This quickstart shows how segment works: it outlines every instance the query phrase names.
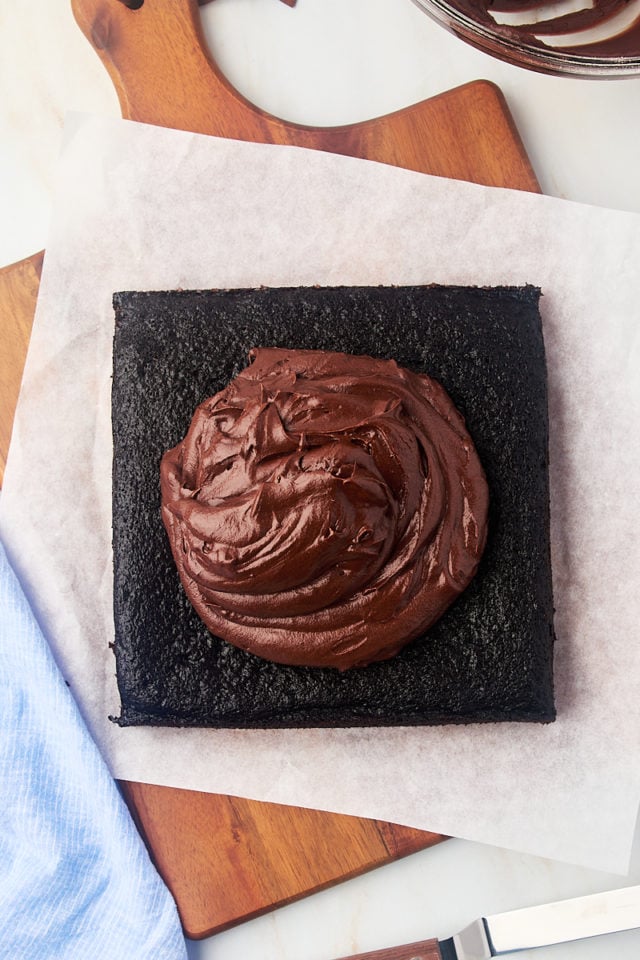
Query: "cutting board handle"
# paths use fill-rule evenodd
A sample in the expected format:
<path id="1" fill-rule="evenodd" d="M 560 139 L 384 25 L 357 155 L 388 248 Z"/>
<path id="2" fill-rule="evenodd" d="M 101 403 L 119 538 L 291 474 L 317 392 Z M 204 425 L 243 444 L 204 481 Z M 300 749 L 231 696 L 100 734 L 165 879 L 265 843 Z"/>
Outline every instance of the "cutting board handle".
<path id="1" fill-rule="evenodd" d="M 418 171 L 497 186 L 520 182 L 523 189 L 539 192 L 539 186 L 500 90 L 488 81 L 476 81 L 391 114 L 361 123 L 322 128 L 301 126 L 278 119 L 248 101 L 227 81 L 211 57 L 203 31 L 197 0 L 153 0 L 134 10 L 118 0 L 71 0 L 76 21 L 106 67 L 118 94 L 123 118 L 223 137 L 265 143 L 289 144 L 380 161 Z"/>

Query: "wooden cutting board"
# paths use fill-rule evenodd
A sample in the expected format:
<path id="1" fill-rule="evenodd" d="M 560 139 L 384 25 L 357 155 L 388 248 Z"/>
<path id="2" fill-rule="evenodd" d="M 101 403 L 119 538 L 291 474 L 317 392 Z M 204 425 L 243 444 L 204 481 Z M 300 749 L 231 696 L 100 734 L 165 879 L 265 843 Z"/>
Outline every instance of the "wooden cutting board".
<path id="1" fill-rule="evenodd" d="M 476 81 L 378 119 L 334 128 L 311 128 L 284 122 L 253 106 L 228 84 L 212 60 L 201 30 L 197 0 L 71 0 L 77 23 L 102 60 L 116 88 L 124 117 L 154 124 L 249 141 L 297 145 L 384 162 L 422 172 L 485 184 L 539 192 L 539 186 L 500 90 L 488 81 Z M 440 841 L 443 836 L 383 822 L 126 781 L 121 788 L 161 874 L 174 894 L 187 936 L 200 938 L 317 890 Z M 42 252 L 0 271 L 0 472 L 4 470 L 17 397 L 36 301 L 43 256 Z"/>

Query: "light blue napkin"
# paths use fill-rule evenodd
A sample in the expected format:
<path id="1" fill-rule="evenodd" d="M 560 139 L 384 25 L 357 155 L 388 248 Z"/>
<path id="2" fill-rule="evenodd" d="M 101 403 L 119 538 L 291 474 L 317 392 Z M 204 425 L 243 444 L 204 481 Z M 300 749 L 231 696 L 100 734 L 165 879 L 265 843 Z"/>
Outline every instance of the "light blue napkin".
<path id="1" fill-rule="evenodd" d="M 115 960 L 184 960 L 188 954 L 173 900 L 150 861 L 126 807 L 74 703 L 0 543 L 0 855 L 0 957 L 15 960 L 74 960 Z"/>

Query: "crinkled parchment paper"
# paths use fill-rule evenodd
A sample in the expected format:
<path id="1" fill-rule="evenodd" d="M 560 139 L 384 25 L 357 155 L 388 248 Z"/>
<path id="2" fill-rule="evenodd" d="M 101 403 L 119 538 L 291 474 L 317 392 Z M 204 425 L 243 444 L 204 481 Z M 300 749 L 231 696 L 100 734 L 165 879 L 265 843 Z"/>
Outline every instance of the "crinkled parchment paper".
<path id="1" fill-rule="evenodd" d="M 626 871 L 640 794 L 640 642 L 640 558 L 637 513 L 640 496 L 640 217 L 542 197 L 438 179 L 373 163 L 293 148 L 236 143 L 116 120 L 72 116 L 68 123 L 38 308 L 1 503 L 1 532 L 67 677 L 115 776 L 376 817 L 616 872 Z M 110 373 L 113 324 L 111 297 L 114 290 L 320 284 L 536 284 L 543 288 L 542 310 L 550 380 L 552 527 L 557 644 L 556 669 L 558 720 L 549 726 L 511 724 L 444 728 L 265 731 L 118 729 L 106 716 L 120 712 L 111 650 L 112 618 Z"/>

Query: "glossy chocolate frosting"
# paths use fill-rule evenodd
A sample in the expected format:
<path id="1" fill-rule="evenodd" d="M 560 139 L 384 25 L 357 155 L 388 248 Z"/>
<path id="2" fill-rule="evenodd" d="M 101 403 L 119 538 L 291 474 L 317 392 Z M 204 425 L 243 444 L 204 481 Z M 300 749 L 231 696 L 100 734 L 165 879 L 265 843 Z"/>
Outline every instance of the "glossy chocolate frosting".
<path id="1" fill-rule="evenodd" d="M 399 367 L 395 362 L 328 352 L 262 348 L 251 351 L 251 364 L 223 390 L 198 406 L 185 439 L 164 455 L 161 467 L 162 514 L 181 581 L 193 606 L 212 633 L 259 656 L 281 663 L 344 669 L 391 657 L 438 619 L 474 576 L 485 542 L 488 493 L 484 473 L 462 418 L 441 386 L 432 379 Z"/>

